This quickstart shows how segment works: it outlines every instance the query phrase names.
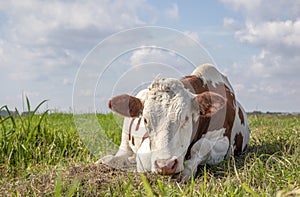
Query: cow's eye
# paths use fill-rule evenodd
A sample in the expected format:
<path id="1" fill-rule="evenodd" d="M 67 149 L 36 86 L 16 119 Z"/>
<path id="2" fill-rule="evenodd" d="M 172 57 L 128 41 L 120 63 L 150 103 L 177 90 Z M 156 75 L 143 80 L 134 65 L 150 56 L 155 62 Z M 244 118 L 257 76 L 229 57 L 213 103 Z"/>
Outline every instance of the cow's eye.
<path id="1" fill-rule="evenodd" d="M 149 120 L 150 119 L 144 118 L 144 124 L 147 131 L 149 132 L 153 131 L 152 130 L 150 123 Z"/>
<path id="2" fill-rule="evenodd" d="M 144 119 L 144 124 L 147 125 L 148 123 L 147 119 L 145 117 Z"/>

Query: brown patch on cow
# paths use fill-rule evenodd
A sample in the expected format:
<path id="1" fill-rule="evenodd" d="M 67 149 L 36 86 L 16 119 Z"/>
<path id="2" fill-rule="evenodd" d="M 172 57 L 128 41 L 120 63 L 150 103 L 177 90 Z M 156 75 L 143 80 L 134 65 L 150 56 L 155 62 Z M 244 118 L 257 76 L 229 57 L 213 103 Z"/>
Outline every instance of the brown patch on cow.
<path id="1" fill-rule="evenodd" d="M 131 134 L 132 126 L 134 122 L 135 118 L 132 118 L 131 122 L 130 123 L 129 128 L 128 139 L 130 142 L 131 138 Z"/>
<path id="2" fill-rule="evenodd" d="M 213 84 L 210 80 L 204 85 L 202 79 L 196 76 L 190 75 L 192 76 L 187 76 L 181 79 L 181 81 L 184 85 L 185 88 L 196 94 L 199 94 L 208 91 L 216 93 L 222 95 L 226 100 L 226 105 L 215 113 L 210 116 L 201 116 L 201 109 L 199 112 L 200 116 L 198 122 L 197 121 L 198 126 L 198 130 L 194 136 L 186 154 L 185 159 L 190 159 L 190 151 L 193 145 L 205 134 L 210 130 L 218 130 L 222 128 L 226 129 L 224 134 L 230 141 L 231 137 L 231 132 L 232 130 L 236 112 L 235 105 L 236 102 L 234 93 L 230 91 L 230 88 L 223 83 Z"/>
<path id="3" fill-rule="evenodd" d="M 235 118 L 236 112 L 236 106 L 235 108 L 236 102 L 235 96 L 234 94 L 227 85 L 222 83 L 216 84 L 212 84 L 212 82 L 208 80 L 207 84 L 209 91 L 215 92 L 221 95 L 226 98 L 226 107 L 223 108 L 216 113 L 215 115 L 211 118 L 215 120 L 210 124 L 209 130 L 218 130 L 222 128 L 226 128 L 224 135 L 225 136 L 229 138 L 229 142 L 231 138 L 231 134 Z"/>
<path id="4" fill-rule="evenodd" d="M 243 151 L 242 144 L 243 146 L 243 135 L 240 133 L 236 134 L 236 135 L 234 139 L 234 144 L 235 148 L 234 151 L 234 155 L 238 155 L 242 153 Z"/>
<path id="5" fill-rule="evenodd" d="M 244 123 L 245 119 L 244 121 L 244 115 L 240 107 L 239 106 L 238 114 L 241 121 L 241 124 L 244 125 L 245 125 L 245 121 Z"/>
<path id="6" fill-rule="evenodd" d="M 227 111 L 222 114 L 226 116 L 224 122 L 223 127 L 226 128 L 225 134 L 224 135 L 228 137 L 228 138 L 230 142 L 231 136 L 231 134 L 235 118 L 236 113 L 236 109 L 235 107 L 236 103 L 235 96 L 226 85 L 225 89 L 227 101 L 227 105 L 226 110 Z"/>
<path id="7" fill-rule="evenodd" d="M 143 137 L 142 136 L 141 145 L 143 143 L 145 139 L 149 138 L 149 137 L 148 133 L 145 133 Z"/>
<path id="8" fill-rule="evenodd" d="M 200 78 L 194 75 L 189 75 L 191 76 L 186 76 L 184 77 L 180 80 L 183 84 L 186 89 L 187 89 L 191 92 L 197 94 L 207 91 L 207 87 Z"/>
<path id="9" fill-rule="evenodd" d="M 108 103 L 109 108 L 113 111 L 118 113 L 126 117 L 139 117 L 142 113 L 143 109 L 143 105 L 141 101 L 137 98 L 126 94 L 118 96 L 112 98 Z"/>
<path id="10" fill-rule="evenodd" d="M 134 137 L 133 135 L 131 141 L 132 145 L 135 145 Z"/>
<path id="11" fill-rule="evenodd" d="M 139 146 L 140 147 L 144 141 L 145 140 L 148 138 L 149 138 L 149 137 L 148 133 L 145 133 L 141 140 L 141 142 Z"/>
<path id="12" fill-rule="evenodd" d="M 206 134 L 208 130 L 210 121 L 210 117 L 208 116 L 203 116 L 200 118 L 199 119 L 197 123 L 199 125 L 196 133 L 187 150 L 187 152 L 185 156 L 185 160 L 187 160 L 191 158 L 191 149 L 196 142 L 200 139 L 201 139 L 202 135 Z"/>

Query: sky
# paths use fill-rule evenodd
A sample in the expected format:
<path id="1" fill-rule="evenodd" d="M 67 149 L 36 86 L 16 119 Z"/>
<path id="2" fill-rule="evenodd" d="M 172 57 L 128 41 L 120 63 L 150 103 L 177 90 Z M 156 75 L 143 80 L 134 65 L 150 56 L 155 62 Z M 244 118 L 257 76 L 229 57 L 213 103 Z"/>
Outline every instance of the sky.
<path id="1" fill-rule="evenodd" d="M 132 93 L 139 89 L 142 81 L 147 85 L 154 77 L 178 77 L 189 74 L 192 69 L 190 59 L 205 56 L 222 72 L 227 75 L 235 91 L 237 98 L 247 111 L 300 112 L 300 0 L 291 1 L 281 0 L 272 1 L 258 0 L 167 1 L 157 1 L 135 0 L 130 1 L 116 0 L 112 1 L 106 0 L 46 0 L 40 1 L 36 0 L 12 1 L 0 0 L 0 106 L 7 105 L 12 109 L 17 108 L 23 112 L 22 94 L 28 97 L 33 107 L 47 98 L 46 108 L 70 113 L 75 107 L 83 111 L 107 111 L 106 103 L 109 97 L 121 92 Z M 191 40 L 200 44 L 203 50 L 195 49 Z M 154 33 L 142 30 L 155 28 Z"/>

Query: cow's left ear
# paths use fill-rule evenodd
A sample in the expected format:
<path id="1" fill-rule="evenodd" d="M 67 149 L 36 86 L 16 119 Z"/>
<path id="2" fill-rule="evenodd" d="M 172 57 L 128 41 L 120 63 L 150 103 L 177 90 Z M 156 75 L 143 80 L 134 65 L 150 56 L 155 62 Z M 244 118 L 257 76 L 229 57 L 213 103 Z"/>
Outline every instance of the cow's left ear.
<path id="1" fill-rule="evenodd" d="M 142 116 L 143 109 L 143 105 L 140 99 L 137 98 L 126 94 L 124 94 L 111 98 L 113 99 L 109 100 L 108 105 L 111 110 L 118 113 L 123 116 L 128 117 L 134 117 L 132 118 L 139 117 L 141 114 Z"/>
<path id="2" fill-rule="evenodd" d="M 226 104 L 226 98 L 225 98 L 219 94 L 207 91 L 200 94 L 196 95 L 194 99 L 194 103 L 199 106 L 200 114 L 200 115 L 209 116 L 210 116 L 218 111 L 223 108 Z"/>

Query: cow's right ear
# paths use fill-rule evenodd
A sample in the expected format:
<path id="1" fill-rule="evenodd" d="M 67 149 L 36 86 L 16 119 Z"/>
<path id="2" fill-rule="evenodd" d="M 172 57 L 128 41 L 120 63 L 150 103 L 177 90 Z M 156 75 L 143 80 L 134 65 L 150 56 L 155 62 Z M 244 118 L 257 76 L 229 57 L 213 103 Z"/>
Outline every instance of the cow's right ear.
<path id="1" fill-rule="evenodd" d="M 138 98 L 126 94 L 122 95 L 114 97 L 110 100 L 109 99 L 108 105 L 111 110 L 123 116 L 128 117 L 138 117 L 143 114 L 142 113 L 143 109 L 143 105 L 141 101 Z"/>
<path id="2" fill-rule="evenodd" d="M 198 105 L 200 111 L 200 115 L 205 116 L 210 116 L 212 115 L 224 107 L 225 107 L 226 103 L 226 98 L 225 98 L 219 94 L 207 91 L 197 95 L 194 99 L 194 104 L 195 102 L 197 106 Z"/>

